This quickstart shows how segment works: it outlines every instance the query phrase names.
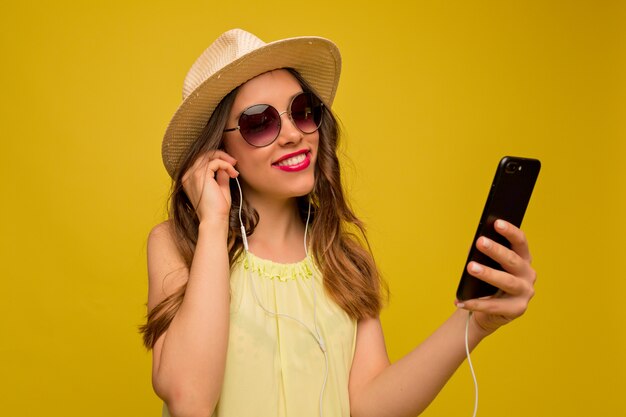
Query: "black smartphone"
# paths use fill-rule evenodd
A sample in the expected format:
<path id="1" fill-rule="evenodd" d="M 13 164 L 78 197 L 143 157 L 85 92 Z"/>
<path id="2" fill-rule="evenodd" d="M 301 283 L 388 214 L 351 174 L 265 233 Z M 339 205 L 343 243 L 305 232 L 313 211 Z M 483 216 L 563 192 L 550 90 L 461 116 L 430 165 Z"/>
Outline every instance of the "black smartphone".
<path id="1" fill-rule="evenodd" d="M 505 246 L 510 248 L 510 243 L 494 229 L 495 220 L 502 219 L 520 227 L 541 167 L 540 161 L 536 159 L 506 156 L 500 160 L 490 190 L 461 278 L 456 295 L 459 301 L 494 295 L 499 289 L 470 275 L 467 271 L 467 265 L 471 260 L 495 269 L 504 270 L 498 263 L 482 253 L 476 247 L 476 241 L 480 236 L 484 236 Z"/>

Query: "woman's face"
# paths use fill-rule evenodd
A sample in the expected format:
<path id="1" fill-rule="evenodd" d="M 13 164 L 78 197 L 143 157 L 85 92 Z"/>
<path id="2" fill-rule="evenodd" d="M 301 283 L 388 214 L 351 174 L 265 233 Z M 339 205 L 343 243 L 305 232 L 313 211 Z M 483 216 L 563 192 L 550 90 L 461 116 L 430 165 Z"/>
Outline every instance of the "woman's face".
<path id="1" fill-rule="evenodd" d="M 247 200 L 262 198 L 287 199 L 308 194 L 313 189 L 315 168 L 319 139 L 319 131 L 306 134 L 301 132 L 290 119 L 288 114 L 284 112 L 281 116 L 281 129 L 275 141 L 269 145 L 261 148 L 254 147 L 245 141 L 238 130 L 224 132 L 224 150 L 238 161 L 235 167 L 239 172 L 243 189 Z M 286 70 L 276 70 L 259 75 L 244 84 L 239 88 L 225 128 L 237 127 L 239 117 L 246 108 L 258 104 L 267 104 L 273 106 L 280 113 L 287 111 L 292 98 L 303 90 L 296 78 Z"/>

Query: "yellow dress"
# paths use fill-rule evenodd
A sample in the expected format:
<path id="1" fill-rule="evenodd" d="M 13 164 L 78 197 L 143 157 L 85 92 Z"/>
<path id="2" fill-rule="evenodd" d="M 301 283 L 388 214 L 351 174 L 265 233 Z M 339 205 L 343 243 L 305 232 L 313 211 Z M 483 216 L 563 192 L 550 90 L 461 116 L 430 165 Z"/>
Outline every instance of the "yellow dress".
<path id="1" fill-rule="evenodd" d="M 320 417 L 320 395 L 322 391 L 322 417 L 349 417 L 348 379 L 355 348 L 356 322 L 327 296 L 323 288 L 321 275 L 310 258 L 291 264 L 282 264 L 263 259 L 249 253 L 231 267 L 231 309 L 229 342 L 222 394 L 212 417 Z M 320 334 L 326 357 L 315 335 Z M 170 417 L 164 405 L 163 416 Z"/>

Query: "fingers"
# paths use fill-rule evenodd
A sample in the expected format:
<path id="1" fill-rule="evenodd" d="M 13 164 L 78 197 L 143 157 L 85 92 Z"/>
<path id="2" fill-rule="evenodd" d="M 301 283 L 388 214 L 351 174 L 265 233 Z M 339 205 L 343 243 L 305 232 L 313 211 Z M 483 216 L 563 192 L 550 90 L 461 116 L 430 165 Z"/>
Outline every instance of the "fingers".
<path id="1" fill-rule="evenodd" d="M 229 179 L 237 176 L 239 172 L 235 171 L 236 175 L 231 175 L 233 174 L 223 170 L 219 170 L 216 174 L 216 181 L 221 190 L 223 195 L 228 197 L 228 203 L 230 204 L 231 201 L 230 196 L 230 183 Z"/>
<path id="2" fill-rule="evenodd" d="M 510 241 L 511 249 L 510 249 L 484 236 L 480 237 L 477 241 L 476 246 L 480 251 L 501 265 L 504 270 L 515 275 L 524 275 L 530 268 L 531 257 L 525 235 L 520 229 L 509 223 L 502 220 L 497 220 L 494 226 L 497 231 Z"/>
<path id="3" fill-rule="evenodd" d="M 520 295 L 524 295 L 531 299 L 534 294 L 534 284 L 536 280 L 536 275 L 534 270 L 530 267 L 524 271 L 524 274 L 516 275 L 508 272 L 490 268 L 471 261 L 466 268 L 469 274 L 498 288 L 506 294 L 515 296 Z"/>
<path id="4" fill-rule="evenodd" d="M 223 160 L 219 159 L 212 159 L 207 165 L 206 163 L 205 174 L 207 178 L 215 178 L 215 174 L 219 171 L 223 171 L 228 174 L 229 177 L 233 178 L 238 176 L 238 171 L 236 171 L 232 164 Z"/>
<path id="5" fill-rule="evenodd" d="M 482 298 L 456 302 L 457 307 L 478 313 L 474 318 L 478 325 L 489 333 L 525 313 L 534 294 L 535 271 L 529 266 L 526 275 L 517 276 L 505 271 L 496 270 L 471 261 L 467 269 L 470 274 L 475 277 L 491 284 L 500 289 L 496 295 Z"/>
<path id="6" fill-rule="evenodd" d="M 502 220 L 497 220 L 494 225 L 496 231 L 506 238 L 511 245 L 511 249 L 483 236 L 477 240 L 476 247 L 483 253 L 498 263 L 504 270 L 494 269 L 472 261 L 466 266 L 469 274 L 498 288 L 499 292 L 493 296 L 459 302 L 456 302 L 457 307 L 472 311 L 475 323 L 488 334 L 494 331 L 499 327 L 524 314 L 535 293 L 534 286 L 536 279 L 536 271 L 530 266 L 531 258 L 525 234 L 512 224 Z"/>
<path id="7" fill-rule="evenodd" d="M 471 275 L 499 288 L 506 293 L 516 295 L 531 291 L 536 279 L 536 274 L 530 265 L 531 258 L 525 235 L 519 228 L 503 220 L 497 220 L 494 226 L 497 231 L 509 240 L 511 244 L 511 249 L 504 246 L 484 236 L 480 237 L 477 241 L 476 246 L 480 251 L 498 263 L 505 270 L 502 271 L 484 266 L 475 262 L 470 262 L 467 266 L 467 270 Z"/>
<path id="8" fill-rule="evenodd" d="M 528 307 L 530 300 L 523 298 L 507 299 L 505 303 L 501 298 L 497 297 L 491 297 L 493 298 L 476 299 L 464 301 L 462 304 L 457 304 L 457 306 L 462 306 L 464 309 L 472 311 L 475 313 L 483 313 L 490 316 L 496 316 L 497 320 L 501 321 L 496 327 L 506 323 L 524 314 Z"/>
<path id="9" fill-rule="evenodd" d="M 529 262 L 532 261 L 525 233 L 514 225 L 503 220 L 499 219 L 494 223 L 494 227 L 497 232 L 505 237 L 511 244 L 511 249 L 521 257 Z"/>
<path id="10" fill-rule="evenodd" d="M 222 172 L 226 174 L 226 178 L 222 180 L 222 184 L 228 177 L 233 178 L 238 176 L 238 171 L 227 161 L 219 159 L 214 159 L 195 166 L 184 174 L 182 181 L 185 192 L 188 194 L 195 207 L 203 194 L 206 186 L 209 181 L 216 181 L 216 174 Z"/>
<path id="11" fill-rule="evenodd" d="M 182 179 L 182 186 L 196 212 L 201 219 L 210 214 L 219 216 L 220 220 L 228 211 L 231 203 L 229 185 L 229 178 L 236 178 L 239 174 L 233 165 L 238 163 L 233 157 L 222 151 L 217 150 L 205 153 L 199 157 L 185 173 Z"/>
<path id="12" fill-rule="evenodd" d="M 188 181 L 193 176 L 198 177 L 200 172 L 201 177 L 206 177 L 210 175 L 214 176 L 219 169 L 224 169 L 232 179 L 238 175 L 237 171 L 232 167 L 238 162 L 231 156 L 224 151 L 216 150 L 214 151 L 208 152 L 197 159 L 192 166 L 184 175 L 182 181 L 184 183 Z"/>

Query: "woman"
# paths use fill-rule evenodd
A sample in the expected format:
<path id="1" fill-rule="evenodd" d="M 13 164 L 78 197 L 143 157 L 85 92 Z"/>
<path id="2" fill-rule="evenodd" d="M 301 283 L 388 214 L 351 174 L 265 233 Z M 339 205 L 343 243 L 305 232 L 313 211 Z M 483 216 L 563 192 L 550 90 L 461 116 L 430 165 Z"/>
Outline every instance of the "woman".
<path id="1" fill-rule="evenodd" d="M 430 403 L 465 357 L 464 330 L 469 319 L 469 348 L 502 325 L 522 314 L 533 294 L 534 275 L 524 234 L 514 226 L 499 220 L 497 230 L 511 242 L 512 250 L 481 237 L 477 248 L 504 266 L 506 273 L 471 263 L 468 267 L 471 274 L 502 289 L 497 297 L 466 301 L 435 333 L 400 361 L 390 365 L 378 316 L 386 293 L 367 245 L 362 225 L 349 208 L 342 193 L 336 149 L 339 132 L 330 108 L 337 88 L 340 69 L 340 54 L 332 42 L 316 37 L 293 38 L 266 44 L 246 31 L 232 30 L 219 37 L 193 65 L 185 81 L 184 100 L 169 125 L 163 143 L 164 165 L 174 180 L 169 220 L 153 229 L 148 240 L 149 317 L 143 329 L 145 344 L 153 350 L 153 387 L 165 403 L 164 416 L 407 416 L 419 414 Z"/>

